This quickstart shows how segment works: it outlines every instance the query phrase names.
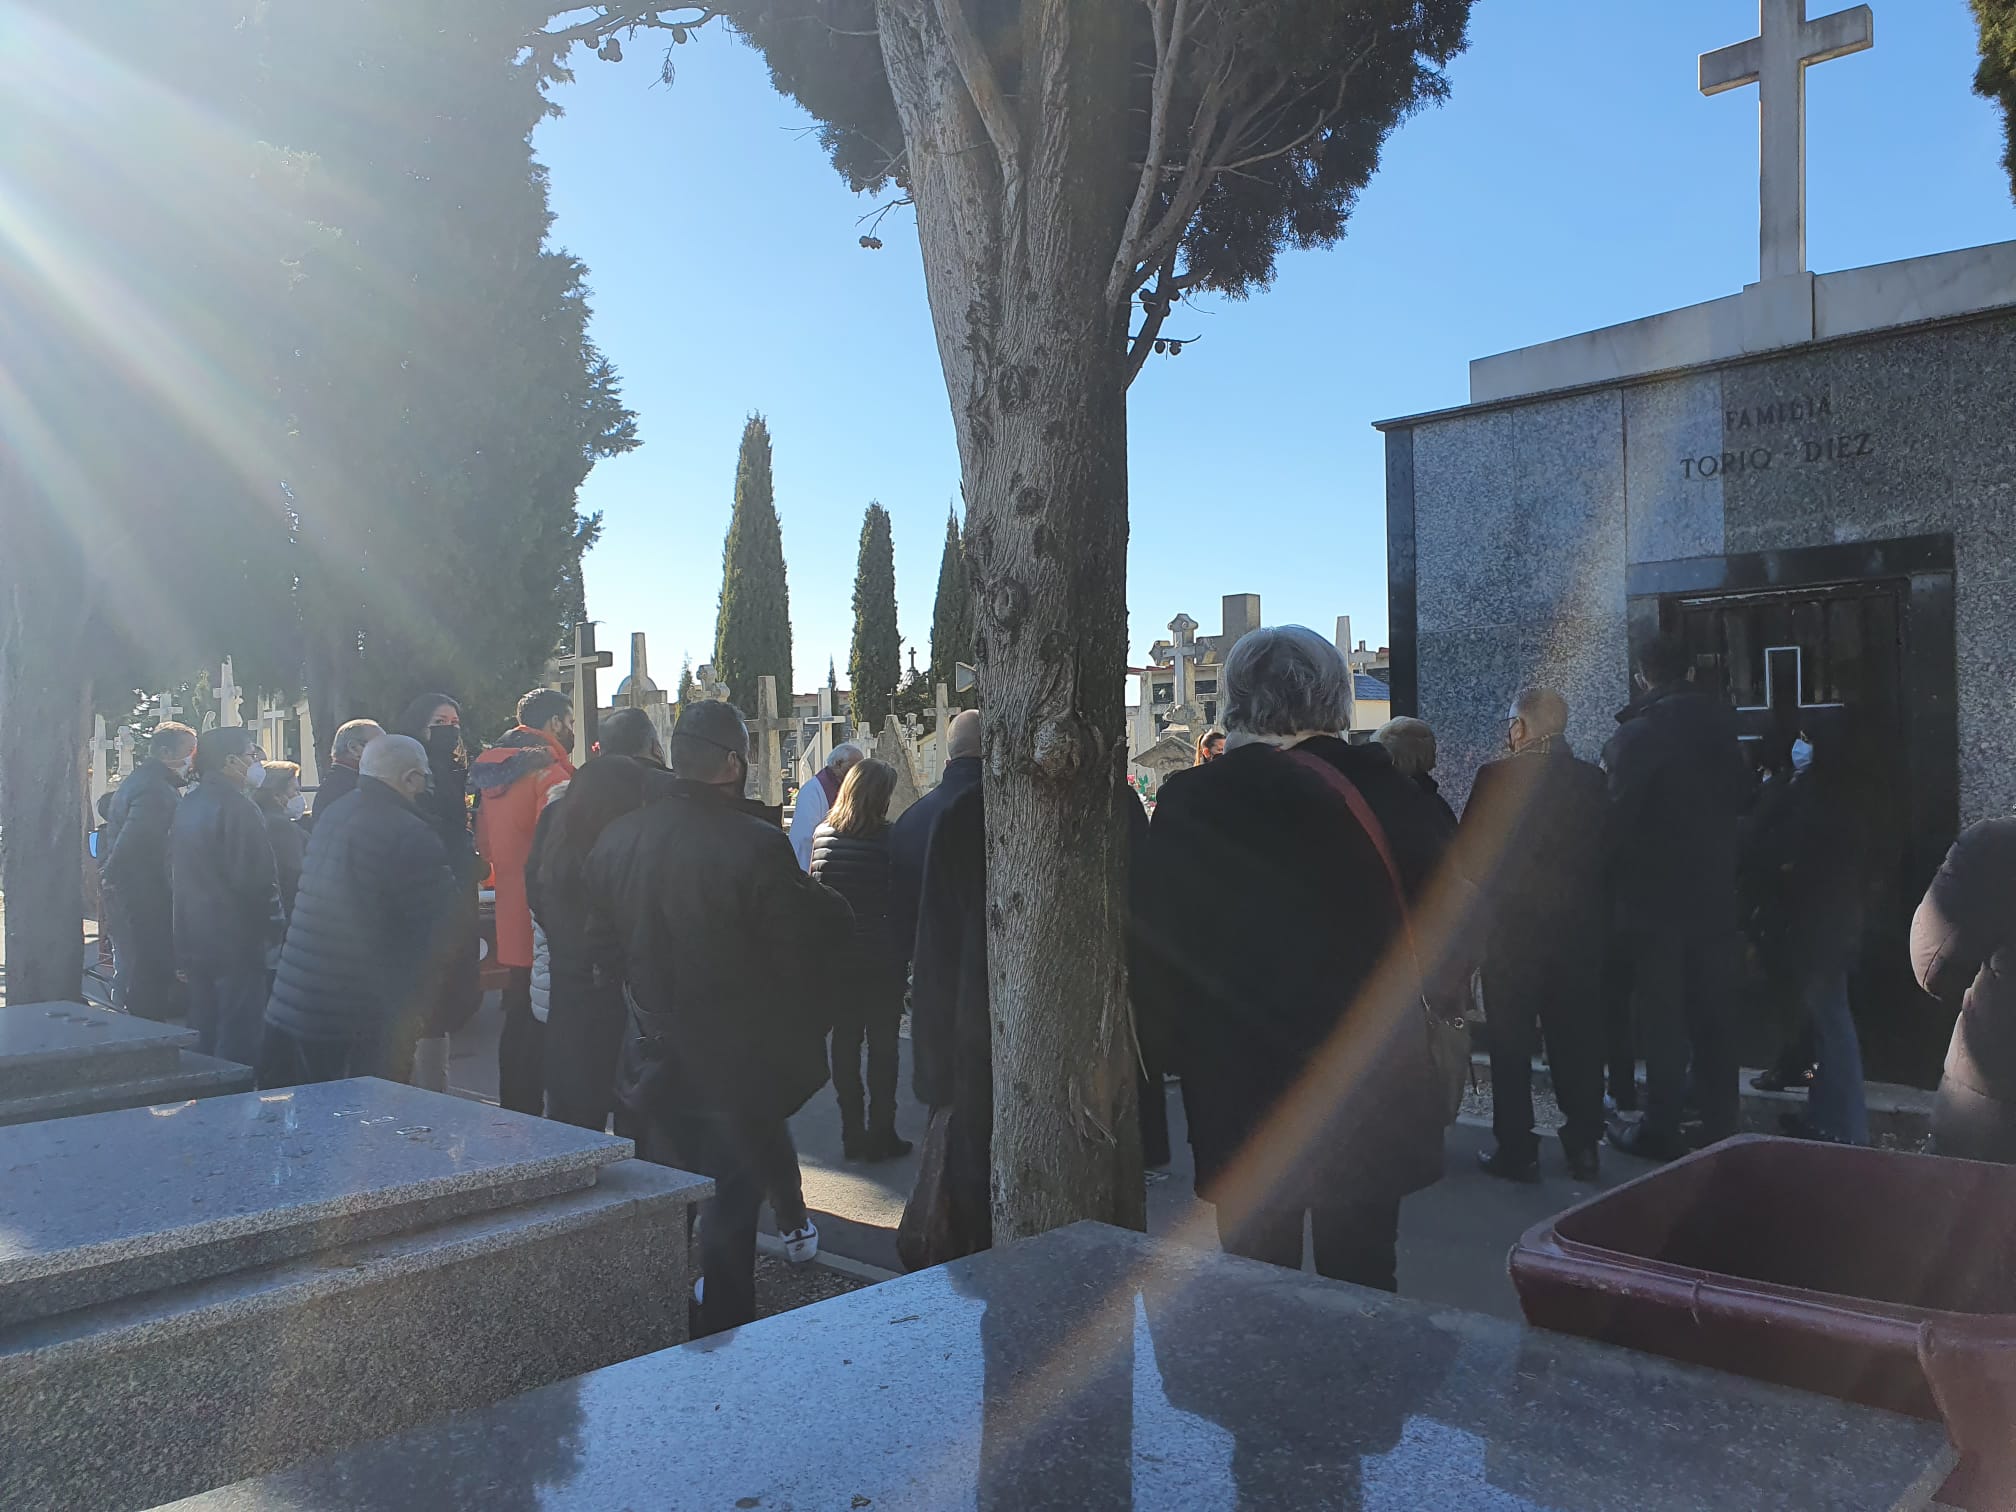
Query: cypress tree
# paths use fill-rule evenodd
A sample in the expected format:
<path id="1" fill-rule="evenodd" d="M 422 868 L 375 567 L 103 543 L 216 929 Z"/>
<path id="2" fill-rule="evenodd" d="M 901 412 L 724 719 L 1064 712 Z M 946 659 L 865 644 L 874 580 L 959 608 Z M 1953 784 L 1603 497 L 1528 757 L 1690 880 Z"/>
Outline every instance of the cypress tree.
<path id="1" fill-rule="evenodd" d="M 676 703 L 681 706 L 695 701 L 698 695 L 694 679 L 692 658 L 689 653 L 684 659 L 676 693 Z"/>
<path id="2" fill-rule="evenodd" d="M 973 660 L 975 652 L 975 618 L 970 575 L 966 564 L 962 531 L 955 511 L 948 509 L 947 533 L 941 560 L 933 617 L 927 704 L 934 698 L 937 683 L 945 684 L 954 707 L 972 707 L 973 693 L 961 695 L 956 690 L 955 663 Z"/>
<path id="3" fill-rule="evenodd" d="M 2012 191 L 2016 191 L 2016 0 L 1972 0 L 1980 31 L 1981 61 L 1975 84 L 1976 92 L 1988 99 L 1999 102 L 2004 111 L 2007 136 L 2007 152 L 2004 160 L 2011 179 Z"/>
<path id="4" fill-rule="evenodd" d="M 889 514 L 878 502 L 870 502 L 861 533 L 854 595 L 855 627 L 850 662 L 849 714 L 855 726 L 871 737 L 880 730 L 892 708 L 895 690 L 902 675 L 900 632 L 898 628 L 892 536 Z"/>
<path id="5" fill-rule="evenodd" d="M 786 574 L 779 524 L 774 505 L 771 438 L 762 415 L 751 415 L 743 435 L 737 469 L 734 508 L 724 548 L 724 574 L 718 609 L 714 665 L 716 678 L 728 686 L 730 699 L 747 713 L 758 709 L 758 679 L 766 674 L 776 677 L 780 706 L 790 698 L 792 645 Z"/>

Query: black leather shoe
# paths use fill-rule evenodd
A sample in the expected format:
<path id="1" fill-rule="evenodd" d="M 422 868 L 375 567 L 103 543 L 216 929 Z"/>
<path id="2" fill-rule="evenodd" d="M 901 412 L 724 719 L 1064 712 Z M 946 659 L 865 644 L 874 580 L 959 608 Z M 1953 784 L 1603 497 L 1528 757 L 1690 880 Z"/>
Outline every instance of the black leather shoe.
<path id="1" fill-rule="evenodd" d="M 1767 1092 L 1800 1091 L 1810 1089 L 1815 1077 L 1815 1068 L 1808 1066 L 1788 1078 L 1780 1069 L 1775 1067 L 1752 1077 L 1749 1083 L 1754 1089 Z"/>
<path id="2" fill-rule="evenodd" d="M 885 1130 L 871 1130 L 866 1139 L 866 1158 L 870 1163 L 902 1158 L 910 1153 L 913 1147 L 911 1142 L 900 1138 L 891 1127 Z"/>
<path id="3" fill-rule="evenodd" d="M 1500 1148 L 1489 1151 L 1480 1151 L 1478 1157 L 1479 1166 L 1487 1174 L 1504 1180 L 1526 1184 L 1538 1184 L 1541 1178 L 1538 1156 L 1519 1158 Z"/>
<path id="4" fill-rule="evenodd" d="M 1591 1184 L 1600 1178 L 1600 1158 L 1598 1149 L 1593 1146 L 1585 1149 L 1569 1149 L 1565 1151 L 1568 1174 L 1573 1181 Z"/>
<path id="5" fill-rule="evenodd" d="M 865 1130 L 858 1126 L 843 1125 L 842 1141 L 843 1147 L 843 1158 L 849 1161 L 859 1161 L 873 1159 L 871 1140 Z"/>
<path id="6" fill-rule="evenodd" d="M 1653 1134 L 1643 1122 L 1612 1119 L 1607 1130 L 1607 1139 L 1611 1146 L 1622 1153 L 1643 1159 L 1665 1162 L 1677 1159 L 1688 1151 L 1678 1138 Z"/>

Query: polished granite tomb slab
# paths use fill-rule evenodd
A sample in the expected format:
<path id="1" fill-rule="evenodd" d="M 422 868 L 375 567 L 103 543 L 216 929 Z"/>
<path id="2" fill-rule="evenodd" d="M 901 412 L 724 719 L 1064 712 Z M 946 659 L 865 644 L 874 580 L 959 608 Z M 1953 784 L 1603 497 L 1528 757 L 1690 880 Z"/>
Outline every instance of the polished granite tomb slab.
<path id="1" fill-rule="evenodd" d="M 1738 1507 L 1882 1512 L 1925 1506 L 1953 1461 L 1939 1426 L 1108 1229 L 1081 1225 L 520 1396 L 475 1413 L 191 1500 L 183 1512 L 332 1512 L 347 1509 L 518 1508 L 579 1512 L 621 1508 L 1041 1512 L 1234 1508 L 1489 1512 L 1716 1512 Z"/>
<path id="2" fill-rule="evenodd" d="M 0 1494 L 0 1507 L 115 1509 L 150 1506 L 675 1343 L 687 1337 L 686 1210 L 712 1188 L 704 1179 L 634 1160 L 629 1142 L 447 1096 L 366 1078 L 3 1128 L 0 1135 Z"/>
<path id="3" fill-rule="evenodd" d="M 250 1090 L 254 1079 L 250 1068 L 196 1054 L 197 1033 L 184 1027 L 153 1022 L 82 1003 L 50 1002 L 0 1007 L 0 1126 Z"/>

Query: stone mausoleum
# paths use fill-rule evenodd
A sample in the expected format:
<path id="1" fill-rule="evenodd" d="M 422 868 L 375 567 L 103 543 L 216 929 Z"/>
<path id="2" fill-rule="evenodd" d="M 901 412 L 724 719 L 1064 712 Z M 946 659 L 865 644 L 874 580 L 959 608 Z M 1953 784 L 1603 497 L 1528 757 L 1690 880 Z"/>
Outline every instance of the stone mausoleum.
<path id="1" fill-rule="evenodd" d="M 2016 808 L 2016 242 L 1815 276 L 1805 265 L 1803 70 L 1874 42 L 1868 6 L 1808 21 L 1802 0 L 1765 0 L 1761 37 L 1701 59 L 1704 92 L 1755 84 L 1761 92 L 1763 278 L 1731 297 L 1473 362 L 1467 406 L 1386 422 L 1393 707 L 1436 725 L 1450 796 L 1460 803 L 1476 765 L 1501 751 L 1508 696 L 1524 683 L 1554 684 L 1571 699 L 1575 746 L 1593 757 L 1631 693 L 1631 645 L 1665 629 L 1693 646 L 1697 679 L 1727 691 L 1751 740 L 1816 705 L 1846 704 L 1875 729 L 1900 845 L 1870 952 L 1901 968 L 1908 910 L 1962 824 Z M 1948 1026 L 1926 1002 L 1898 997 L 1863 1023 L 1874 1075 L 1934 1076 Z"/>

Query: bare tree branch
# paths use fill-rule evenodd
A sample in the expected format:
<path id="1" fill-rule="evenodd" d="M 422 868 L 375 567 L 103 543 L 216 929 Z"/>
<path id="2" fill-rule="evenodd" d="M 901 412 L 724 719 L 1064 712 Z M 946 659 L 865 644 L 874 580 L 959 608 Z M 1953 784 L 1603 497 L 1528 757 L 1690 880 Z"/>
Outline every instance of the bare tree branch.
<path id="1" fill-rule="evenodd" d="M 1127 284 L 1141 261 L 1138 246 L 1151 208 L 1166 171 L 1164 163 L 1169 127 L 1169 118 L 1189 17 L 1190 0 L 1144 0 L 1150 11 L 1156 57 L 1151 92 L 1148 145 L 1107 287 L 1107 303 L 1116 305 L 1127 296 Z"/>

